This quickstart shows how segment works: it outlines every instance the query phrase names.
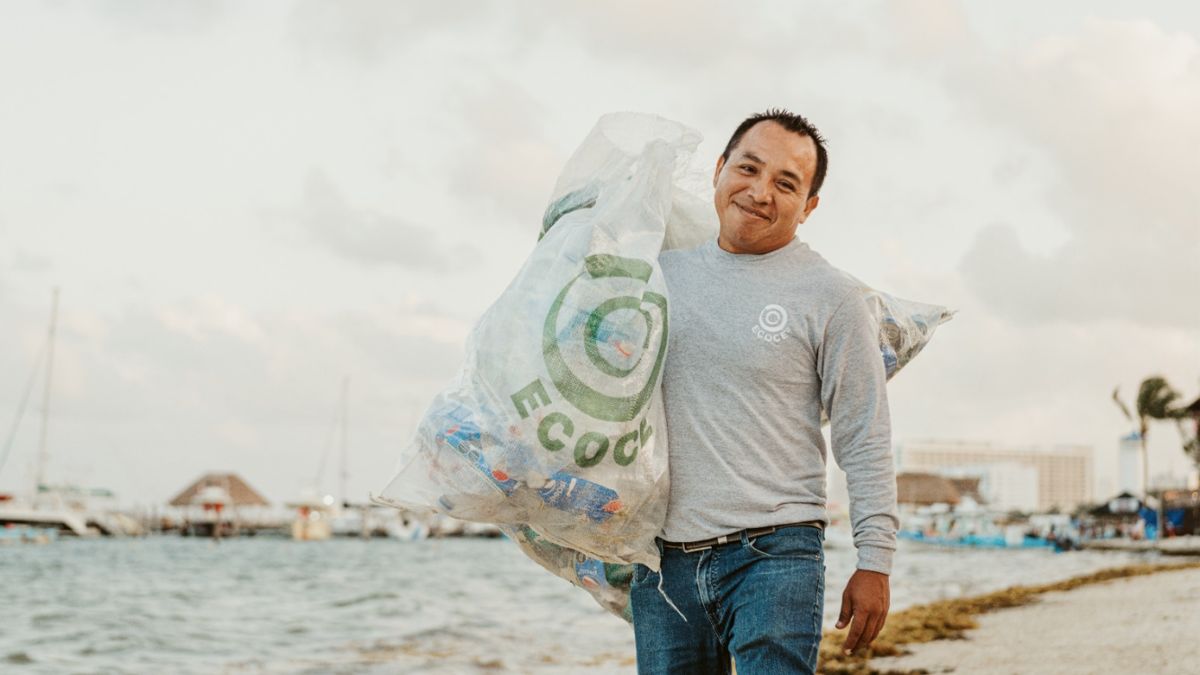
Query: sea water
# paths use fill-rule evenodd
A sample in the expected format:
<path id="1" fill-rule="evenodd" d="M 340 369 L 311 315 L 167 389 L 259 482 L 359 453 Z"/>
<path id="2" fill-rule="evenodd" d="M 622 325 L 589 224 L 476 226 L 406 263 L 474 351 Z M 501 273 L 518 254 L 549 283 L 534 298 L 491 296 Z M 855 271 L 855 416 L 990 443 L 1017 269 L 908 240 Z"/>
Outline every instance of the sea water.
<path id="1" fill-rule="evenodd" d="M 213 540 L 163 537 L 137 539 L 61 540 L 48 545 L 0 546 L 0 673 L 540 673 L 635 673 L 632 628 L 599 608 L 584 592 L 545 572 L 505 540 L 452 539 L 403 542 L 390 540 L 303 542 L 265 538 Z M 893 609 L 1023 584 L 1051 582 L 1103 568 L 1148 560 L 1145 554 L 1086 552 L 943 550 L 901 541 L 891 582 Z M 826 628 L 836 620 L 842 590 L 854 567 L 854 549 L 835 545 L 827 549 Z"/>

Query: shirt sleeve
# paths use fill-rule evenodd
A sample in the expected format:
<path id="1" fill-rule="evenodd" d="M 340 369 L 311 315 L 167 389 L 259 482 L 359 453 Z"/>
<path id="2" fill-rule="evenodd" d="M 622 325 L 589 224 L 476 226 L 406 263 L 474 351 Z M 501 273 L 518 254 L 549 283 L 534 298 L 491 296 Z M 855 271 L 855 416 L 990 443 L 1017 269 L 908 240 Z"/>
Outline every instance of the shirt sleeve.
<path id="1" fill-rule="evenodd" d="M 880 351 L 877 329 L 862 293 L 855 288 L 843 300 L 829 320 L 818 353 L 822 405 L 830 420 L 832 451 L 838 464 L 846 472 L 854 543 L 858 554 L 857 568 L 890 574 L 898 529 L 896 480 L 891 448 L 891 436 L 885 370 Z"/>

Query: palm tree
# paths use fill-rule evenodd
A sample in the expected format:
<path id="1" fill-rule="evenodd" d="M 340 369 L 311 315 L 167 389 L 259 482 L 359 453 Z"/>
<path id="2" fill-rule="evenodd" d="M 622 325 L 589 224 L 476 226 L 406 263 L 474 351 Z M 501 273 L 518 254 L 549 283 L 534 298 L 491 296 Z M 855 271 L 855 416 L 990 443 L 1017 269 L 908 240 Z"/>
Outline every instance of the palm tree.
<path id="1" fill-rule="evenodd" d="M 1183 444 L 1183 449 L 1198 470 L 1200 470 L 1200 398 L 1188 406 L 1176 409 L 1180 413 L 1176 421 Z M 1190 432 L 1185 421 L 1188 417 L 1192 418 L 1194 429 Z"/>
<path id="2" fill-rule="evenodd" d="M 1185 438 L 1184 445 L 1184 452 L 1190 457 L 1197 468 L 1200 469 L 1200 433 L 1191 438 L 1187 437 L 1186 431 L 1180 431 Z"/>
<path id="3" fill-rule="evenodd" d="M 1151 376 L 1141 382 L 1136 401 L 1137 420 L 1139 428 L 1142 471 L 1141 482 L 1141 491 L 1143 498 L 1147 497 L 1148 464 L 1147 441 L 1150 420 L 1178 420 L 1183 412 L 1173 407 L 1180 394 L 1171 387 L 1162 376 Z M 1119 398 L 1119 387 L 1113 391 L 1113 399 L 1132 423 L 1134 418 L 1129 409 Z"/>

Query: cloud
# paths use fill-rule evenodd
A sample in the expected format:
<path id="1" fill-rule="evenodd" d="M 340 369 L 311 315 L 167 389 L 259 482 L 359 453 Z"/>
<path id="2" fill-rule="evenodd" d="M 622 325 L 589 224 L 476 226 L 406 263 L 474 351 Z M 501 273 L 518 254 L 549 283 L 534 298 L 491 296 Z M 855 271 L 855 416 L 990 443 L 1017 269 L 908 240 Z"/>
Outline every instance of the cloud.
<path id="1" fill-rule="evenodd" d="M 240 308 L 229 304 L 214 296 L 203 296 L 185 305 L 164 307 L 156 313 L 158 322 L 166 331 L 174 335 L 183 336 L 195 342 L 206 342 L 217 339 L 228 338 L 247 344 L 262 344 L 264 340 L 264 333 L 261 325 Z"/>
<path id="2" fill-rule="evenodd" d="M 471 197 L 483 205 L 497 209 L 500 216 L 519 224 L 527 233 L 539 223 L 556 178 L 567 157 L 546 137 L 544 109 L 528 92 L 515 83 L 501 79 L 477 94 L 467 97 L 461 104 L 462 128 L 469 130 L 450 173 L 452 191 Z"/>
<path id="3" fill-rule="evenodd" d="M 1170 33 L 1151 23 L 1089 20 L 1077 34 L 1044 38 L 1019 55 L 988 55 L 952 77 L 952 89 L 985 120 L 1013 135 L 1046 157 L 1058 174 L 1043 199 L 1069 233 L 1069 241 L 1049 256 L 1037 257 L 1025 250 L 1012 231 L 994 227 L 981 231 L 960 267 L 971 287 L 996 308 L 1012 318 L 1046 320 L 1061 318 L 1085 321 L 1117 317 L 1192 328 L 1200 327 L 1200 317 L 1180 305 L 1181 290 L 1193 287 L 1195 261 L 1200 258 L 1200 163 L 1195 160 L 1195 148 L 1200 147 L 1200 127 L 1194 120 L 1200 105 L 1200 45 L 1192 35 Z M 1013 203 L 1013 211 L 1018 214 L 1026 205 Z"/>
<path id="4" fill-rule="evenodd" d="M 288 37 L 304 52 L 348 57 L 358 65 L 375 65 L 411 47 L 412 43 L 421 40 L 442 29 L 453 28 L 460 31 L 466 23 L 473 23 L 490 11 L 488 3 L 477 3 L 466 0 L 445 0 L 433 3 L 394 2 L 390 0 L 365 0 L 332 3 L 319 0 L 302 0 L 294 5 L 288 20 Z"/>
<path id="5" fill-rule="evenodd" d="M 41 288 L 47 274 L 54 270 L 54 264 L 50 258 L 34 252 L 28 249 L 12 243 L 5 243 L 10 249 L 10 254 L 6 259 L 0 258 L 0 299 L 19 290 L 25 290 L 21 287 L 35 283 L 37 288 Z"/>
<path id="6" fill-rule="evenodd" d="M 355 208 L 348 204 L 340 189 L 322 171 L 311 171 L 305 182 L 302 208 L 296 217 L 305 230 L 335 253 L 349 260 L 375 265 L 398 265 L 411 268 L 434 269 L 447 266 L 452 257 L 439 246 L 437 232 L 409 224 L 397 217 L 368 210 Z"/>
<path id="7" fill-rule="evenodd" d="M 733 66 L 744 77 L 754 75 L 754 71 L 774 70 L 771 77 L 778 87 L 779 77 L 812 55 L 847 52 L 866 43 L 866 31 L 832 5 L 810 6 L 787 2 L 775 2 L 738 5 L 712 0 L 672 0 L 650 3 L 634 0 L 621 0 L 600 4 L 559 4 L 556 24 L 571 28 L 570 36 L 597 57 L 633 63 L 640 70 L 663 71 L 673 78 L 690 75 L 704 76 L 713 67 Z"/>
<path id="8" fill-rule="evenodd" d="M 811 8 L 782 0 L 739 7 L 716 0 L 662 0 L 650 3 L 633 0 L 616 0 L 605 3 L 508 3 L 461 0 L 415 4 L 377 0 L 337 3 L 302 0 L 295 5 L 289 18 L 289 38 L 304 54 L 324 54 L 347 57 L 359 65 L 377 66 L 412 50 L 417 41 L 432 45 L 446 39 L 460 44 L 454 56 L 473 55 L 482 64 L 494 63 L 499 52 L 512 57 L 547 45 L 560 53 L 564 64 L 578 63 L 578 51 L 584 51 L 586 70 L 571 70 L 561 76 L 586 81 L 607 68 L 635 66 L 639 73 L 660 72 L 673 79 L 688 76 L 702 77 L 714 66 L 761 70 L 764 62 L 785 69 L 794 66 L 798 57 L 826 56 L 831 52 L 846 53 L 869 46 L 870 36 L 862 27 L 860 18 L 831 4 Z M 496 40 L 497 33 L 508 36 L 508 42 Z M 778 84 L 778 71 L 767 77 Z M 446 58 L 438 66 L 446 68 Z"/>
<path id="9" fill-rule="evenodd" d="M 412 304 L 328 313 L 290 312 L 253 312 L 217 296 L 204 296 L 147 310 L 132 311 L 121 318 L 95 317 L 90 331 L 72 330 L 85 353 L 80 361 L 94 361 L 95 371 L 110 382 L 103 386 L 83 386 L 80 390 L 91 396 L 107 390 L 137 396 L 170 388 L 169 380 L 176 380 L 179 399 L 155 403 L 154 407 L 173 406 L 177 401 L 266 421 L 302 421 L 309 414 L 307 399 L 316 398 L 342 373 L 355 372 L 365 380 L 391 381 L 393 386 L 447 379 L 461 360 L 461 345 L 468 328 L 459 321 Z"/>
<path id="10" fill-rule="evenodd" d="M 36 274 L 50 271 L 53 267 L 51 260 L 47 257 L 19 248 L 14 251 L 12 258 L 12 268 L 15 272 Z"/>
<path id="11" fill-rule="evenodd" d="M 227 3 L 219 0 L 190 1 L 182 0 L 122 0 L 118 2 L 66 2 L 58 1 L 50 3 L 51 7 L 76 10 L 81 9 L 121 26 L 143 31 L 177 34 L 206 32 L 216 26 L 227 9 Z"/>
<path id="12" fill-rule="evenodd" d="M 883 8 L 890 18 L 889 25 L 895 29 L 888 31 L 888 36 L 893 42 L 891 46 L 897 54 L 907 58 L 924 59 L 936 59 L 954 51 L 969 49 L 972 35 L 964 8 L 958 0 L 894 0 Z"/>
<path id="13" fill-rule="evenodd" d="M 981 231 L 961 261 L 960 269 L 969 286 L 998 313 L 1017 321 L 1062 321 L 1088 323 L 1115 318 L 1200 331 L 1200 314 L 1185 306 L 1184 290 L 1192 286 L 1195 267 L 1188 269 L 1189 260 L 1196 260 L 1200 250 L 1168 250 L 1172 243 L 1141 235 L 1133 226 L 1125 236 L 1115 240 L 1078 236 L 1053 255 L 1041 256 L 1025 250 L 1012 226 L 994 225 Z"/>
<path id="14" fill-rule="evenodd" d="M 295 5 L 289 18 L 289 38 L 305 52 L 347 56 L 360 65 L 377 65 L 411 48 L 413 43 L 444 35 L 463 42 L 475 27 L 504 25 L 523 37 L 525 43 L 565 38 L 601 55 L 636 61 L 653 66 L 664 61 L 694 69 L 717 56 L 711 46 L 732 26 L 738 26 L 735 11 L 710 0 L 698 3 L 676 0 L 654 3 L 620 1 L 598 6 L 566 4 L 535 5 L 454 0 L 436 3 L 398 3 L 387 0 L 362 0 L 350 3 L 329 3 L 316 0 L 303 0 Z M 469 44 L 468 52 L 483 45 Z"/>

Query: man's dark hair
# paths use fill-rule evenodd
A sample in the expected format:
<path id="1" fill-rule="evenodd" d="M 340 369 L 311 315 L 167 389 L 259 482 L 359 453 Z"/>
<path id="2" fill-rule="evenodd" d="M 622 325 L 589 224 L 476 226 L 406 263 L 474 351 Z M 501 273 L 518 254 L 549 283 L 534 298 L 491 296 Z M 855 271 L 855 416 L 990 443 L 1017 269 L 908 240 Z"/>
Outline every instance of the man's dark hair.
<path id="1" fill-rule="evenodd" d="M 742 122 L 736 129 L 728 142 L 722 155 L 723 160 L 728 161 L 730 154 L 748 130 L 760 122 L 772 121 L 797 134 L 811 138 L 814 142 L 817 154 L 815 172 L 812 178 L 808 193 L 809 197 L 817 195 L 824 181 L 828 161 L 825 140 L 814 125 L 802 116 L 790 112 L 784 109 L 771 108 L 764 112 L 753 115 Z"/>

